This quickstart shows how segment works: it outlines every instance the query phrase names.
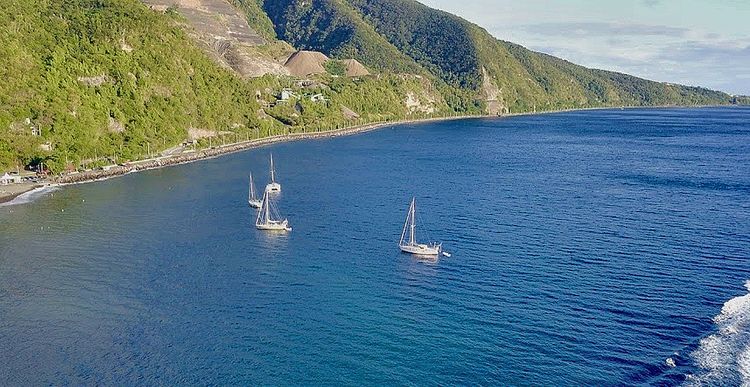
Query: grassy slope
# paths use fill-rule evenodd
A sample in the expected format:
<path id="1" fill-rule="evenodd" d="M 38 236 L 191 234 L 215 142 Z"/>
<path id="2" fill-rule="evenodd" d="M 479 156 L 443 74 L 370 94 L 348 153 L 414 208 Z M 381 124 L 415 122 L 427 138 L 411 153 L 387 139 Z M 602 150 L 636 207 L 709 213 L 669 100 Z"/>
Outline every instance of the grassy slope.
<path id="1" fill-rule="evenodd" d="M 277 39 L 273 24 L 262 8 L 262 0 L 230 0 L 231 3 L 245 14 L 248 22 L 248 25 L 269 41 L 273 41 Z"/>

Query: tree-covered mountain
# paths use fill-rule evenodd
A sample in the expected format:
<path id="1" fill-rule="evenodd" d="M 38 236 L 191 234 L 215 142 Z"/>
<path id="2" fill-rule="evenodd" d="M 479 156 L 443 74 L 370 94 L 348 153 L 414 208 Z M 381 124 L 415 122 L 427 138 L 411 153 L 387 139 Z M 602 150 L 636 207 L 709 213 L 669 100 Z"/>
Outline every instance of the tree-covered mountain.
<path id="1" fill-rule="evenodd" d="M 355 10 L 342 2 L 332 1 L 311 2 L 303 1 L 262 1 L 263 9 L 271 19 L 278 37 L 301 49 L 321 50 L 330 56 L 343 58 L 352 57 L 361 59 L 377 70 L 411 73 L 422 73 L 425 71 L 407 55 L 400 51 L 383 36 L 377 33 L 372 25 L 365 22 Z"/>
<path id="2" fill-rule="evenodd" d="M 531 51 L 519 45 L 495 39 L 484 29 L 454 15 L 430 8 L 413 0 L 276 0 L 260 2 L 274 24 L 278 36 L 298 46 L 319 50 L 336 58 L 343 52 L 373 67 L 394 69 L 405 72 L 412 71 L 402 59 L 382 62 L 391 56 L 381 56 L 376 59 L 351 48 L 364 39 L 374 42 L 384 39 L 391 45 L 449 85 L 463 89 L 473 90 L 487 100 L 496 102 L 496 108 L 503 110 L 520 111 L 598 106 L 639 105 L 682 105 L 727 103 L 727 94 L 706 89 L 654 82 L 623 74 L 586 68 L 551 56 Z"/>

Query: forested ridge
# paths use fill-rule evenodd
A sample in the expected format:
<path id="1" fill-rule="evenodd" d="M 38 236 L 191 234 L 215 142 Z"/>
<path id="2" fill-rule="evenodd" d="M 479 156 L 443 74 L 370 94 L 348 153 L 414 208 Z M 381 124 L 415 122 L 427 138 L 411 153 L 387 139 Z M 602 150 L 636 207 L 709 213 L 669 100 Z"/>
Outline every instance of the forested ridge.
<path id="1" fill-rule="evenodd" d="M 554 109 L 605 106 L 636 106 L 717 104 L 728 103 L 728 96 L 724 93 L 701 88 L 654 82 L 623 74 L 585 68 L 551 56 L 534 52 L 514 43 L 497 40 L 480 27 L 454 15 L 430 8 L 413 0 L 316 0 L 301 2 L 294 0 L 263 1 L 264 9 L 275 24 L 278 36 L 283 39 L 292 39 L 296 44 L 335 55 L 341 50 L 347 50 L 360 36 L 379 35 L 415 62 L 447 84 L 465 90 L 480 90 L 483 84 L 485 71 L 489 80 L 502 91 L 501 102 L 509 111 L 527 111 L 533 109 Z M 355 52 L 355 57 L 369 65 L 384 68 L 391 67 L 401 71 L 411 71 L 400 61 L 385 64 Z M 299 34 L 300 29 L 320 32 L 326 39 L 310 39 L 308 34 Z M 350 29 L 340 34 L 338 20 L 346 19 Z M 306 16 L 318 14 L 335 15 L 328 18 Z M 360 31 L 359 25 L 368 26 Z"/>

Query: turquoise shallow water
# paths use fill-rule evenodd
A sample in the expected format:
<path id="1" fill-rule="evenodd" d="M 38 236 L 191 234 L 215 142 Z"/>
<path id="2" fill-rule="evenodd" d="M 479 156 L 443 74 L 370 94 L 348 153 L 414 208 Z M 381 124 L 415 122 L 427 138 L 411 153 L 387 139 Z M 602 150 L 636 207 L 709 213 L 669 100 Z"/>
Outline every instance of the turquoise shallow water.
<path id="1" fill-rule="evenodd" d="M 104 182 L 65 187 L 26 204 L 0 208 L 0 384 L 320 384 L 619 385 L 739 385 L 750 366 L 750 298 L 744 284 L 750 277 L 750 108 L 610 110 L 495 119 L 482 119 L 399 126 L 352 137 L 283 144 L 165 169 L 134 174 Z M 283 189 L 278 206 L 295 228 L 289 235 L 269 235 L 254 230 L 254 212 L 246 205 L 247 173 L 252 171 L 260 183 L 267 178 L 268 151 L 273 151 Z M 416 196 L 424 236 L 441 241 L 454 256 L 427 263 L 399 253 L 396 245 L 411 196 Z"/>

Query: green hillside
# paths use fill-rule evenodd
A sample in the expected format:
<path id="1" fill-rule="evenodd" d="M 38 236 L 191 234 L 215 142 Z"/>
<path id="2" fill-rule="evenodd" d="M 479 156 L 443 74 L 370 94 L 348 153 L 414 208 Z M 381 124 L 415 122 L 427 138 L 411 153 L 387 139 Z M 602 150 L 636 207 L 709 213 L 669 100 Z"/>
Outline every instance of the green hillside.
<path id="1" fill-rule="evenodd" d="M 218 67 L 193 44 L 176 24 L 175 15 L 154 13 L 135 0 L 45 0 L 31 2 L 19 1 L 6 4 L 0 11 L 0 20 L 5 32 L 0 37 L 0 105 L 0 165 L 7 167 L 17 163 L 28 164 L 43 158 L 58 171 L 66 162 L 74 164 L 97 156 L 118 154 L 126 160 L 145 153 L 148 147 L 163 148 L 184 140 L 187 127 L 195 127 L 213 130 L 231 127 L 251 127 L 259 124 L 253 113 L 259 108 L 252 96 L 253 90 L 229 72 Z M 41 136 L 33 136 L 32 128 L 41 129 Z M 46 144 L 53 149 L 47 152 L 40 144 Z"/>
<path id="2" fill-rule="evenodd" d="M 227 137 L 236 134 L 243 138 L 290 132 L 331 128 L 348 125 L 354 120 L 369 121 L 402 118 L 411 113 L 402 102 L 407 94 L 426 95 L 428 86 L 419 81 L 392 75 L 362 79 L 335 79 L 325 73 L 320 78 L 319 87 L 301 88 L 292 78 L 267 76 L 246 81 L 218 65 L 186 33 L 186 22 L 174 11 L 163 13 L 150 10 L 137 0 L 43 0 L 33 2 L 19 1 L 6 4 L 0 11 L 0 19 L 5 31 L 0 37 L 0 119 L 0 171 L 44 162 L 53 172 L 139 159 L 185 141 L 190 128 Z M 266 23 L 265 36 L 274 34 L 269 19 L 258 13 L 257 4 L 245 1 L 245 12 L 256 11 L 255 28 Z M 298 96 L 274 107 L 276 97 L 282 88 L 292 88 Z M 312 103 L 308 98 L 316 93 L 324 95 L 324 103 Z M 346 109 L 353 111 L 359 118 L 341 113 Z M 442 99 L 435 98 L 434 106 L 440 109 Z"/>
<path id="3" fill-rule="evenodd" d="M 342 58 L 356 58 L 375 69 L 383 71 L 415 73 L 424 73 L 423 69 L 409 57 L 400 51 L 374 30 L 373 26 L 363 21 L 359 14 L 345 2 L 340 0 L 328 0 L 311 2 L 287 0 L 277 1 L 262 2 L 263 8 L 273 23 L 278 37 L 300 49 L 320 50 L 330 56 Z"/>
<path id="4" fill-rule="evenodd" d="M 338 56 L 363 35 L 376 42 L 378 35 L 449 85 L 475 91 L 479 94 L 488 94 L 487 86 L 498 91 L 496 98 L 504 111 L 528 111 L 535 108 L 544 110 L 565 108 L 630 105 L 680 105 L 729 103 L 726 94 L 705 89 L 663 84 L 612 72 L 588 69 L 551 56 L 534 52 L 516 44 L 497 40 L 483 29 L 456 16 L 430 8 L 412 0 L 315 0 L 304 2 L 292 0 L 265 1 L 263 8 L 275 24 L 277 35 L 297 45 Z M 394 61 L 390 65 L 374 61 L 366 56 L 355 56 L 366 64 L 383 68 L 396 68 L 404 70 L 402 60 Z M 321 32 L 320 35 L 299 32 L 300 30 Z M 337 26 L 339 20 L 344 20 L 345 29 Z M 315 15 L 342 15 L 328 18 Z"/>

